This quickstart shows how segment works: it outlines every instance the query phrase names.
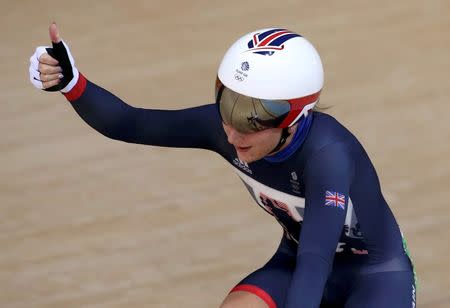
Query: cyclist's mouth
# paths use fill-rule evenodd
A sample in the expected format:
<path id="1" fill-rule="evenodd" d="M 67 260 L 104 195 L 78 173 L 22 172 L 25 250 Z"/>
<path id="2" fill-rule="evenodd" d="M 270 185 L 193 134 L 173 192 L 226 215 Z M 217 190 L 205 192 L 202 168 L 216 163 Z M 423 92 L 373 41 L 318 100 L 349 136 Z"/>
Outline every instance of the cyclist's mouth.
<path id="1" fill-rule="evenodd" d="M 251 146 L 235 146 L 236 150 L 239 152 L 246 152 L 250 150 Z"/>

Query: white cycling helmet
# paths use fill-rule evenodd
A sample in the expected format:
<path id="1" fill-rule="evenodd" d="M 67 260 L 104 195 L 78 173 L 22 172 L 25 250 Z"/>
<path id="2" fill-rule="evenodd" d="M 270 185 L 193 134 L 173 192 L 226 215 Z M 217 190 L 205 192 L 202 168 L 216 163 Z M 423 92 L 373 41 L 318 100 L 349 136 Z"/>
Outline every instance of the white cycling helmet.
<path id="1" fill-rule="evenodd" d="M 278 127 L 286 128 L 296 123 L 302 116 L 306 116 L 318 101 L 324 78 L 322 62 L 318 53 L 311 43 L 300 35 L 284 29 L 268 28 L 249 33 L 237 40 L 227 51 L 219 67 L 216 85 L 216 99 L 222 119 L 225 123 L 244 133 L 259 131 L 268 128 Z"/>

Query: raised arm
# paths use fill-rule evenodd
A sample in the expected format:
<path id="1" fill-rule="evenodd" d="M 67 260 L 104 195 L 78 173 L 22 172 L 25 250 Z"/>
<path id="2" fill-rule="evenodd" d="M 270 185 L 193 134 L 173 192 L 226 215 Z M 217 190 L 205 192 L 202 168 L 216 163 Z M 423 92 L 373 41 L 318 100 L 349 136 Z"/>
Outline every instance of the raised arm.
<path id="1" fill-rule="evenodd" d="M 159 146 L 204 148 L 214 150 L 217 134 L 221 132 L 216 107 L 212 105 L 207 105 L 181 110 L 163 110 L 136 108 L 127 104 L 117 97 L 99 86 L 87 81 L 85 89 L 77 100 L 70 101 L 73 107 L 83 120 L 97 131 L 110 138 L 127 142 Z"/>
<path id="2" fill-rule="evenodd" d="M 75 110 L 86 123 L 102 134 L 110 138 L 127 142 L 160 146 L 204 148 L 216 151 L 216 144 L 223 134 L 218 113 L 214 105 L 207 105 L 181 110 L 163 110 L 136 108 L 127 104 L 115 95 L 87 80 L 76 68 L 69 48 L 60 37 L 56 24 L 52 23 L 49 28 L 49 33 L 52 43 L 52 47 L 38 47 L 35 53 L 30 59 L 30 80 L 38 88 L 48 91 L 61 91 L 70 102 Z"/>

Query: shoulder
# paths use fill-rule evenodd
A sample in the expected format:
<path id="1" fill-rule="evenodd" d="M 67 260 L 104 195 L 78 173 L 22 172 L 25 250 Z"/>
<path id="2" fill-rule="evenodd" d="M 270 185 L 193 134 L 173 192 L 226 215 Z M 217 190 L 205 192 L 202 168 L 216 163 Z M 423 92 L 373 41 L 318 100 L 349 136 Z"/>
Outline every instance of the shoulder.
<path id="1" fill-rule="evenodd" d="M 352 168 L 355 159 L 361 151 L 361 146 L 355 136 L 345 127 L 331 115 L 315 111 L 313 114 L 313 121 L 309 132 L 302 149 L 302 160 L 305 167 L 316 169 L 320 166 L 329 170 L 341 166 L 340 169 L 345 169 Z"/>
<path id="2" fill-rule="evenodd" d="M 209 130 L 221 132 L 222 131 L 221 120 L 217 108 L 214 104 L 205 104 L 207 105 L 202 105 L 179 110 L 177 112 L 177 120 L 189 123 L 194 129 L 207 130 L 203 132 L 205 133 Z"/>
<path id="3" fill-rule="evenodd" d="M 305 143 L 305 147 L 310 153 L 319 151 L 328 146 L 334 144 L 341 144 L 345 145 L 349 148 L 353 147 L 359 143 L 355 136 L 337 120 L 331 115 L 315 111 L 313 113 L 313 121 Z"/>
<path id="4" fill-rule="evenodd" d="M 331 115 L 324 113 L 315 111 L 313 114 L 313 124 L 311 129 L 311 133 L 314 134 L 314 137 L 331 138 L 345 138 L 354 137 L 350 131 L 345 127 L 335 118 Z"/>
<path id="5" fill-rule="evenodd" d="M 215 104 L 204 104 L 206 105 L 201 105 L 184 109 L 187 112 L 193 113 L 197 115 L 197 116 L 204 117 L 204 120 L 212 120 L 217 122 L 217 120 L 221 118 L 220 117 L 217 107 Z"/>

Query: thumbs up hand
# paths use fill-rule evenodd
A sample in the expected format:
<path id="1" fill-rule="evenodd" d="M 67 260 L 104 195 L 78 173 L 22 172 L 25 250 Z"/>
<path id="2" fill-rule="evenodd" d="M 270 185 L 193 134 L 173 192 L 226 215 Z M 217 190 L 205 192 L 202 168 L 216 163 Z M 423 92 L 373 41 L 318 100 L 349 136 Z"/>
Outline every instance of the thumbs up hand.
<path id="1" fill-rule="evenodd" d="M 74 60 L 70 52 L 70 49 L 60 37 L 58 29 L 55 23 L 52 23 L 49 28 L 49 35 L 52 43 L 52 47 L 46 46 L 39 46 L 30 58 L 29 75 L 31 83 L 37 88 L 47 91 L 60 91 L 67 94 L 75 85 L 79 77 L 79 73 L 74 64 Z"/>

